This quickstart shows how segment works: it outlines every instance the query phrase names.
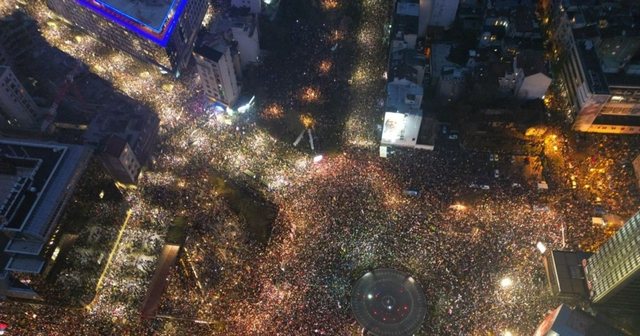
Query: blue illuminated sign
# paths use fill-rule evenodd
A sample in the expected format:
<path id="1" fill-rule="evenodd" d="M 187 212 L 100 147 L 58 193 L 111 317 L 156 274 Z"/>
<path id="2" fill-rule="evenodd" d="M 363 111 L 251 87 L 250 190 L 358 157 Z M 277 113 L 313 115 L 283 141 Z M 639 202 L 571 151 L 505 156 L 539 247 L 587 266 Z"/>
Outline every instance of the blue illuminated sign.
<path id="1" fill-rule="evenodd" d="M 163 47 L 166 46 L 174 28 L 188 0 L 174 0 L 165 17 L 160 27 L 152 27 L 110 6 L 106 5 L 99 0 L 76 0 L 77 3 L 93 11 L 106 19 L 115 23 Z M 171 10 L 177 1 L 179 2 L 171 16 Z"/>

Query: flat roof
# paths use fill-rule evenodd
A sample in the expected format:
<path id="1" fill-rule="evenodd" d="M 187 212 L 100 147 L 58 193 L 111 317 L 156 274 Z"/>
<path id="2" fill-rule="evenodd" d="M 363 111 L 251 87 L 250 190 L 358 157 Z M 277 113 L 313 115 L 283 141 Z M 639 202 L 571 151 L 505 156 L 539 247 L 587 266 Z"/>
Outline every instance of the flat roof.
<path id="1" fill-rule="evenodd" d="M 182 13 L 188 0 L 74 0 L 79 4 L 92 11 L 109 21 L 113 22 L 122 27 L 130 31 L 163 47 L 167 45 L 174 27 Z"/>
<path id="2" fill-rule="evenodd" d="M 587 297 L 588 291 L 584 272 L 582 268 L 582 260 L 586 260 L 591 254 L 582 252 L 564 251 L 555 250 L 545 256 L 547 265 L 546 268 L 549 284 L 554 294 L 574 296 Z"/>
<path id="3" fill-rule="evenodd" d="M 68 145 L 52 143 L 2 139 L 0 143 L 0 161 L 2 165 L 0 172 L 2 180 L 2 190 L 0 208 L 0 229 L 10 231 L 27 233 L 33 236 L 44 238 L 47 234 L 53 216 L 57 213 L 59 206 L 63 201 L 76 174 L 83 169 L 90 155 L 91 150 L 86 146 Z"/>
<path id="4" fill-rule="evenodd" d="M 552 334 L 558 335 L 577 336 L 603 335 L 620 336 L 625 335 L 618 330 L 579 309 L 572 309 L 563 304 L 550 312 L 538 327 L 534 336 L 540 336 Z M 550 333 L 551 330 L 555 333 Z"/>
<path id="5" fill-rule="evenodd" d="M 94 0 L 97 2 L 127 17 L 136 22 L 149 28 L 157 33 L 161 31 L 164 25 L 170 16 L 170 11 L 178 0 Z"/>
<path id="6" fill-rule="evenodd" d="M 397 4 L 397 8 L 396 12 L 398 15 L 419 16 L 419 10 L 420 12 L 419 3 L 409 2 L 398 2 Z"/>
<path id="7" fill-rule="evenodd" d="M 419 3 L 401 2 L 397 2 L 396 12 L 392 20 L 392 37 L 397 35 L 400 31 L 404 34 L 417 34 L 418 30 L 419 20 Z"/>
<path id="8" fill-rule="evenodd" d="M 44 243 L 40 241 L 35 241 L 16 239 L 11 239 L 3 251 L 9 253 L 23 254 L 34 255 L 38 255 L 42 249 L 44 245 Z"/>
<path id="9" fill-rule="evenodd" d="M 629 75 L 625 73 L 618 73 L 614 74 L 605 74 L 608 84 L 609 82 L 609 87 L 614 88 L 640 89 L 640 75 Z"/>
<path id="10" fill-rule="evenodd" d="M 11 258 L 5 267 L 6 270 L 11 271 L 27 273 L 40 273 L 44 265 L 44 260 L 36 258 L 15 256 Z"/>
<path id="11" fill-rule="evenodd" d="M 584 69 L 586 79 L 593 93 L 598 94 L 607 94 L 609 93 L 607 80 L 601 68 L 600 62 L 592 42 L 588 41 L 578 46 L 579 55 Z"/>
<path id="12" fill-rule="evenodd" d="M 396 112 L 422 116 L 422 110 L 420 109 L 421 101 L 415 101 L 419 99 L 421 100 L 423 95 L 423 88 L 420 86 L 405 79 L 394 81 L 387 84 L 387 91 L 386 108 L 388 112 Z M 410 101 L 414 101 L 415 103 L 411 105 Z"/>

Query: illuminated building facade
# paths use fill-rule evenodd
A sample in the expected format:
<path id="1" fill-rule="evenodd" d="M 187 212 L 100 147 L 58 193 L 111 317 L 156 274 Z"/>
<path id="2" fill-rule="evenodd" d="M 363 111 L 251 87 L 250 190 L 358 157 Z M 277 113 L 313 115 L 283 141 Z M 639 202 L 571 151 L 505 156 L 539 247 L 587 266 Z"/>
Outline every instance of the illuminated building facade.
<path id="1" fill-rule="evenodd" d="M 551 42 L 556 60 L 561 62 L 560 72 L 557 77 L 561 89 L 568 99 L 569 107 L 566 113 L 567 119 L 573 123 L 573 129 L 582 132 L 621 134 L 640 134 L 640 30 L 632 23 L 622 20 L 633 10 L 622 2 L 612 7 L 608 3 L 594 4 L 579 1 L 571 2 L 564 2 L 560 0 L 546 0 L 541 3 L 548 16 L 544 20 L 551 25 Z"/>
<path id="2" fill-rule="evenodd" d="M 620 309 L 640 310 L 640 211 L 626 222 L 620 230 L 615 233 L 613 237 L 600 247 L 596 253 L 588 259 L 585 269 L 590 296 L 593 303 L 604 305 Z"/>
<path id="3" fill-rule="evenodd" d="M 177 76 L 189 63 L 194 42 L 207 9 L 208 0 L 51 0 L 47 0 L 49 7 L 70 22 L 78 26 L 91 35 L 111 46 L 122 50 L 138 58 L 156 65 L 167 71 L 172 72 Z"/>
<path id="4" fill-rule="evenodd" d="M 627 72 L 609 74 L 605 73 L 601 67 L 601 60 L 596 51 L 592 42 L 588 41 L 580 41 L 567 50 L 567 58 L 561 71 L 562 83 L 569 99 L 574 120 L 573 129 L 577 131 L 586 132 L 623 134 L 640 134 L 640 76 Z"/>

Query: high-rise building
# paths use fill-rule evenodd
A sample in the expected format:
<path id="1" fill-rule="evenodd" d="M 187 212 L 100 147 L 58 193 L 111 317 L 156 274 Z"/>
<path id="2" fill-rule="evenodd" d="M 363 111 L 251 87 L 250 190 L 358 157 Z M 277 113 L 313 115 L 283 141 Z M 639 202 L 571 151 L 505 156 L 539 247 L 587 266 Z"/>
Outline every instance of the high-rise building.
<path id="1" fill-rule="evenodd" d="M 232 23 L 229 18 L 221 15 L 217 17 L 209 31 L 203 31 L 200 33 L 193 52 L 202 86 L 210 99 L 221 103 L 227 106 L 233 106 L 240 94 L 241 87 L 239 83 L 242 75 L 240 61 L 240 56 L 237 48 L 238 44 L 231 29 Z"/>
<path id="2" fill-rule="evenodd" d="M 63 209 L 74 191 L 75 187 L 91 156 L 91 150 L 88 146 L 66 145 L 56 143 L 3 139 L 0 142 L 0 215 L 0 298 L 5 296 L 29 299 L 37 299 L 39 295 L 20 281 L 21 274 L 38 274 L 42 272 L 47 262 L 58 255 L 52 250 L 50 242 Z"/>
<path id="3" fill-rule="evenodd" d="M 5 123 L 8 127 L 15 128 L 30 128 L 35 127 L 38 116 L 38 109 L 34 102 L 14 74 L 10 67 L 0 65 L 0 122 Z"/>
<path id="4" fill-rule="evenodd" d="M 585 269 L 590 296 L 593 303 L 620 309 L 640 309 L 640 211 L 626 222 L 618 232 L 604 244 L 587 261 Z"/>
<path id="5" fill-rule="evenodd" d="M 240 93 L 240 86 L 238 82 L 239 70 L 239 59 L 237 49 L 224 41 L 214 40 L 207 41 L 207 36 L 203 36 L 202 41 L 198 41 L 194 54 L 202 85 L 208 97 L 213 100 L 220 102 L 228 106 L 232 106 L 238 98 Z"/>
<path id="6" fill-rule="evenodd" d="M 573 129 L 577 131 L 603 133 L 630 134 L 640 134 L 640 77 L 628 71 L 614 74 L 607 74 L 603 72 L 601 61 L 597 54 L 592 41 L 579 41 L 568 48 L 564 65 L 561 72 L 562 84 L 567 93 L 571 108 L 569 112 L 574 120 Z"/>
<path id="7" fill-rule="evenodd" d="M 116 135 L 110 135 L 105 141 L 99 154 L 101 160 L 106 170 L 118 181 L 124 184 L 134 184 L 136 183 L 141 170 L 141 165 L 132 149 L 126 140 Z"/>
<path id="8" fill-rule="evenodd" d="M 111 46 L 122 50 L 142 60 L 147 61 L 173 73 L 177 76 L 186 66 L 189 62 L 197 33 L 200 29 L 208 4 L 208 0 L 47 0 L 49 7 L 72 23 L 78 26 L 91 35 Z"/>
<path id="9" fill-rule="evenodd" d="M 587 260 L 591 254 L 583 252 L 551 250 L 543 254 L 543 262 L 549 287 L 554 295 L 563 298 L 585 298 L 588 296 L 583 264 L 583 260 Z"/>
<path id="10" fill-rule="evenodd" d="M 549 23 L 551 35 L 550 41 L 557 61 L 562 65 L 560 73 L 555 77 L 568 102 L 569 107 L 566 111 L 567 119 L 572 122 L 574 131 L 619 134 L 640 134 L 640 59 L 637 54 L 640 49 L 640 33 L 633 22 L 625 19 L 633 9 L 631 3 L 617 2 L 614 7 L 607 3 L 591 3 L 576 1 L 549 0 L 541 3 L 546 12 L 543 22 Z"/>

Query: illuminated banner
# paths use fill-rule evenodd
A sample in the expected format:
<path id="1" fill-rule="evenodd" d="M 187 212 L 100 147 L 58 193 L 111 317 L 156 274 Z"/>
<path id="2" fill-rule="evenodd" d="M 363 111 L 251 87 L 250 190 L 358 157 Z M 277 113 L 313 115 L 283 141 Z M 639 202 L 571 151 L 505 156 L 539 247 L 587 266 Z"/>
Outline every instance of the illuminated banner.
<path id="1" fill-rule="evenodd" d="M 401 113 L 387 112 L 386 111 L 384 120 L 382 136 L 382 142 L 392 144 L 396 142 L 402 138 L 404 132 L 406 121 L 405 115 Z"/>

